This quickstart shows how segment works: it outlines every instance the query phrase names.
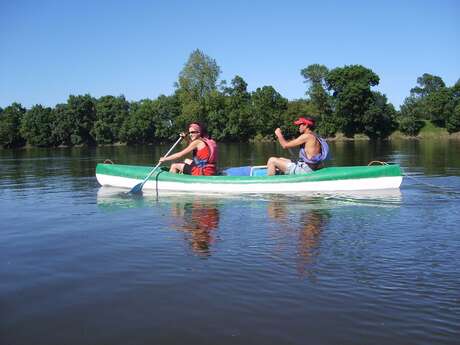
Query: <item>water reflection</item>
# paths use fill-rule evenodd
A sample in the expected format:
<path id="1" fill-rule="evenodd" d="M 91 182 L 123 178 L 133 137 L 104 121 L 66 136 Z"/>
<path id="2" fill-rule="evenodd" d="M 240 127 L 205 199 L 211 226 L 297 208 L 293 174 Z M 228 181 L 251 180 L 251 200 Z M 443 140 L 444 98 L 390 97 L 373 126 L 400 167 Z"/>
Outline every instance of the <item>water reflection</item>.
<path id="1" fill-rule="evenodd" d="M 211 246 L 216 242 L 216 229 L 218 228 L 220 217 L 220 213 L 217 201 L 212 199 L 196 196 L 191 200 L 171 203 L 172 226 L 177 230 L 184 233 L 186 239 L 193 253 L 205 257 L 211 255 Z"/>
<path id="2" fill-rule="evenodd" d="M 157 202 L 156 193 L 147 191 L 140 197 L 127 194 L 126 190 L 108 187 L 103 187 L 98 190 L 97 204 L 106 211 L 115 211 L 123 209 L 146 207 L 151 208 L 156 219 L 162 218 L 162 227 L 182 234 L 186 244 L 192 254 L 202 257 L 208 257 L 215 253 L 220 222 L 225 219 L 228 223 L 241 224 L 235 228 L 225 227 L 223 231 L 232 231 L 232 235 L 237 232 L 247 244 L 254 240 L 261 244 L 267 240 L 262 229 L 269 228 L 269 242 L 274 245 L 276 258 L 285 258 L 290 261 L 294 260 L 300 276 L 311 276 L 315 259 L 319 255 L 321 238 L 330 221 L 335 210 L 339 208 L 362 206 L 376 208 L 392 208 L 401 206 L 401 190 L 363 191 L 307 195 L 303 194 L 271 195 L 248 195 L 243 197 L 235 195 L 202 195 L 190 193 L 162 192 Z M 247 233 L 239 232 L 240 228 L 250 228 L 254 230 Z M 259 224 L 251 216 L 260 217 L 265 221 Z"/>
<path id="3" fill-rule="evenodd" d="M 278 230 L 279 234 L 276 236 L 281 242 L 278 247 L 278 251 L 284 251 L 283 247 L 287 239 L 292 238 L 295 242 L 294 255 L 298 274 L 303 277 L 310 276 L 312 272 L 311 265 L 319 252 L 321 233 L 323 232 L 331 217 L 331 213 L 327 208 L 321 207 L 316 197 L 309 199 L 303 199 L 302 202 L 307 207 L 292 207 L 292 204 L 288 203 L 284 200 L 270 202 L 267 209 L 269 218 L 277 222 L 279 226 Z"/>

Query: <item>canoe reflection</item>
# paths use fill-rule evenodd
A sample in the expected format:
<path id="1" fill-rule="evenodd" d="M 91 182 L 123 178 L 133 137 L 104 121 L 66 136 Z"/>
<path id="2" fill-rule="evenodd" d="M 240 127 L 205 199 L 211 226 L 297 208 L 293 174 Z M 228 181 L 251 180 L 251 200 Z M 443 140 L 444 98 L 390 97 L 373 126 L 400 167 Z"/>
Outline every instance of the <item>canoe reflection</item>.
<path id="1" fill-rule="evenodd" d="M 269 203 L 268 208 L 268 216 L 279 224 L 277 237 L 280 243 L 277 249 L 281 251 L 286 250 L 285 245 L 290 245 L 289 241 L 294 241 L 295 251 L 294 256 L 296 259 L 296 267 L 299 275 L 304 276 L 310 276 L 312 271 L 312 265 L 316 256 L 319 254 L 321 233 L 325 228 L 331 218 L 331 214 L 327 209 L 321 208 L 315 209 L 315 200 L 312 199 L 313 204 L 307 209 L 300 210 L 298 209 L 293 211 L 286 202 L 280 202 L 274 201 Z"/>
<path id="2" fill-rule="evenodd" d="M 220 214 L 217 202 L 213 202 L 212 199 L 202 199 L 197 197 L 190 201 L 173 203 L 171 205 L 171 213 L 173 220 L 172 226 L 177 230 L 183 232 L 188 243 L 195 254 L 202 256 L 209 256 L 211 253 L 211 245 L 215 243 L 216 236 L 215 232 L 218 227 L 220 218 Z"/>

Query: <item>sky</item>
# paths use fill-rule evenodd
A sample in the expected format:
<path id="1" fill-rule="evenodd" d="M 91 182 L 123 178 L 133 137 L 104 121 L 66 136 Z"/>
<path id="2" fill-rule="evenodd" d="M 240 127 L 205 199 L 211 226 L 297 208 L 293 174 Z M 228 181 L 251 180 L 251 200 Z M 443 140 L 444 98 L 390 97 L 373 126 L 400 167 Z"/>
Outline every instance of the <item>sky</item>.
<path id="1" fill-rule="evenodd" d="M 380 84 L 374 90 L 382 92 L 397 109 L 401 105 L 422 74 L 427 73 L 440 76 L 449 87 L 460 79 L 460 0 L 455 0 L 319 1 L 264 0 L 200 1 L 189 0 L 145 1 L 135 0 L 125 1 L 67 0 L 16 1 L 0 0 L 0 107 L 5 107 L 16 101 L 28 108 L 36 104 L 54 107 L 57 103 L 65 103 L 69 95 L 89 94 L 94 97 L 123 95 L 131 101 L 172 94 L 179 74 L 192 51 L 199 49 L 215 60 L 222 70 L 220 79 L 229 82 L 238 74 L 248 83 L 249 92 L 270 84 L 283 96 L 291 100 L 306 97 L 307 86 L 299 71 L 313 63 L 323 64 L 330 69 L 347 65 L 360 64 L 374 71 L 380 78 Z"/>

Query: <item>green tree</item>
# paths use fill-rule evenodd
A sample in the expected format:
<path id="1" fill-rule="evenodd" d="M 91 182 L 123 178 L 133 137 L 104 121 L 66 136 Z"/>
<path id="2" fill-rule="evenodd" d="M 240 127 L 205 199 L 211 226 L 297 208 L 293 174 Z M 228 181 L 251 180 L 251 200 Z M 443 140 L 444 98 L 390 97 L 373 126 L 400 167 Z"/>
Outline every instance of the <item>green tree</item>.
<path id="1" fill-rule="evenodd" d="M 176 95 L 179 99 L 181 106 L 181 113 L 177 120 L 177 124 L 181 127 L 185 127 L 188 123 L 196 121 L 205 122 L 207 119 L 206 109 L 210 107 L 206 103 L 205 97 L 212 92 L 217 90 L 217 81 L 221 72 L 220 68 L 217 64 L 215 60 L 211 58 L 198 49 L 192 52 L 183 68 L 179 74 L 179 79 L 176 85 Z"/>
<path id="2" fill-rule="evenodd" d="M 299 117 L 312 117 L 319 122 L 319 118 L 316 114 L 317 108 L 313 104 L 311 100 L 299 99 L 298 100 L 288 101 L 287 108 L 282 115 L 282 119 L 279 125 L 284 133 L 287 137 L 291 137 L 299 135 L 297 126 L 292 123 Z"/>
<path id="3" fill-rule="evenodd" d="M 180 115 L 181 109 L 180 103 L 178 97 L 175 95 L 169 96 L 161 95 L 154 101 L 153 108 L 153 118 L 155 130 L 154 135 L 156 139 L 161 141 L 166 140 L 176 139 L 178 134 L 183 128 L 177 127 L 177 119 Z"/>
<path id="4" fill-rule="evenodd" d="M 371 70 L 360 65 L 351 65 L 340 68 L 336 68 L 330 71 L 326 77 L 326 81 L 329 90 L 333 90 L 333 97 L 335 101 L 335 115 L 337 123 L 340 128 L 346 136 L 351 137 L 355 134 L 364 132 L 364 116 L 374 102 L 374 96 L 371 90 L 372 86 L 378 85 L 379 81 L 379 77 Z"/>
<path id="5" fill-rule="evenodd" d="M 247 84 L 242 77 L 236 75 L 231 82 L 231 87 L 225 88 L 224 92 L 225 96 L 225 104 L 226 122 L 223 131 L 223 137 L 228 140 L 233 141 L 244 141 L 249 139 L 255 134 L 254 127 L 251 122 L 251 95 L 247 90 Z"/>
<path id="6" fill-rule="evenodd" d="M 154 115 L 155 111 L 154 101 L 147 99 L 145 99 L 138 102 L 132 102 L 130 105 L 130 111 L 128 117 L 123 124 L 120 133 L 121 140 L 130 144 L 142 144 L 151 143 L 154 141 L 155 133 Z"/>
<path id="7" fill-rule="evenodd" d="M 0 114 L 0 144 L 4 147 L 9 148 L 16 147 L 24 145 L 25 141 L 20 132 L 20 125 L 23 117 L 26 111 L 26 109 L 21 106 L 21 104 L 15 102 L 5 108 Z"/>
<path id="8" fill-rule="evenodd" d="M 424 73 L 422 76 L 417 78 L 417 82 L 418 86 L 415 87 L 410 90 L 411 94 L 419 98 L 423 98 L 434 92 L 438 91 L 446 86 L 443 80 L 439 76 L 435 76 L 427 73 Z"/>
<path id="9" fill-rule="evenodd" d="M 446 128 L 449 133 L 460 131 L 460 79 L 451 89 L 451 97 L 446 107 Z"/>
<path id="10" fill-rule="evenodd" d="M 424 124 L 419 114 L 420 112 L 420 107 L 418 99 L 412 96 L 406 98 L 403 104 L 397 117 L 398 126 L 400 131 L 404 134 L 411 136 L 416 136 Z"/>
<path id="11" fill-rule="evenodd" d="M 181 71 L 179 75 L 178 87 L 193 96 L 193 98 L 198 99 L 203 97 L 208 93 L 217 89 L 217 81 L 221 72 L 220 68 L 217 64 L 215 60 L 211 58 L 198 49 L 196 49 L 190 55 L 184 67 Z"/>
<path id="12" fill-rule="evenodd" d="M 66 104 L 61 104 L 56 106 L 56 123 L 55 134 L 60 144 L 67 145 L 79 145 L 83 144 L 87 145 L 91 145 L 95 144 L 95 141 L 91 134 L 92 129 L 96 118 L 95 99 L 88 94 L 79 96 L 70 95 Z"/>
<path id="13" fill-rule="evenodd" d="M 421 101 L 422 112 L 424 113 L 424 118 L 431 120 L 434 124 L 440 127 L 446 127 L 446 119 L 450 116 L 449 112 L 448 105 L 452 98 L 452 88 L 443 87 L 438 90 L 430 93 Z"/>
<path id="14" fill-rule="evenodd" d="M 306 93 L 306 94 L 311 100 L 316 109 L 315 113 L 319 114 L 322 121 L 327 117 L 332 116 L 332 100 L 330 96 L 327 91 L 326 78 L 329 72 L 328 68 L 326 66 L 318 64 L 313 64 L 301 70 L 301 75 L 305 78 L 304 82 L 310 85 Z"/>
<path id="15" fill-rule="evenodd" d="M 55 117 L 55 125 L 53 131 L 53 135 L 55 138 L 57 145 L 71 145 L 70 137 L 71 137 L 73 130 L 73 123 L 67 113 L 67 104 L 57 104 L 54 109 Z"/>
<path id="16" fill-rule="evenodd" d="M 138 102 L 131 102 L 129 115 L 124 122 L 120 131 L 120 137 L 122 141 L 131 144 L 146 144 L 171 139 L 177 136 L 178 128 L 173 126 L 173 123 L 178 116 L 179 112 L 179 104 L 177 99 L 173 96 L 168 97 L 161 95 L 158 99 L 154 100 L 145 99 Z"/>
<path id="17" fill-rule="evenodd" d="M 283 120 L 282 115 L 287 109 L 288 100 L 282 96 L 271 86 L 265 86 L 261 88 L 257 88 L 255 92 L 253 92 L 251 96 L 252 106 L 252 121 L 255 127 L 256 135 L 264 137 L 273 135 L 275 128 L 281 125 Z"/>
<path id="18" fill-rule="evenodd" d="M 217 140 L 223 140 L 226 134 L 225 129 L 227 125 L 227 115 L 225 111 L 225 96 L 221 93 L 216 90 L 209 92 L 204 98 L 205 102 L 205 112 L 207 116 L 206 122 L 209 135 L 213 138 Z"/>
<path id="19" fill-rule="evenodd" d="M 119 140 L 119 133 L 123 123 L 128 116 L 129 110 L 129 103 L 124 96 L 115 97 L 113 96 L 103 96 L 97 100 L 95 104 L 96 116 L 96 121 L 94 122 L 94 126 L 90 132 L 92 136 L 98 144 L 111 144 Z"/>
<path id="20" fill-rule="evenodd" d="M 392 104 L 388 103 L 386 96 L 378 92 L 372 92 L 373 97 L 373 101 L 367 110 L 364 114 L 363 119 L 364 133 L 373 139 L 380 138 L 387 138 L 397 127 L 396 116 L 396 112 Z"/>
<path id="21" fill-rule="evenodd" d="M 417 111 L 413 114 L 420 118 L 432 121 L 436 126 L 444 127 L 447 115 L 445 112 L 445 107 L 450 99 L 449 91 L 441 77 L 425 73 L 422 76 L 417 78 L 417 86 L 416 86 L 410 90 L 410 96 L 417 104 Z"/>
<path id="22" fill-rule="evenodd" d="M 305 82 L 310 84 L 310 87 L 316 84 L 319 84 L 325 86 L 325 79 L 329 71 L 327 67 L 323 65 L 319 64 L 312 64 L 307 67 L 301 70 L 301 74 L 305 79 L 304 83 Z"/>
<path id="23" fill-rule="evenodd" d="M 33 146 L 46 147 L 56 145 L 56 139 L 53 130 L 55 124 L 56 118 L 54 110 L 49 107 L 44 107 L 41 105 L 36 105 L 27 111 L 23 117 L 20 130 L 21 134 L 27 141 L 27 143 Z"/>

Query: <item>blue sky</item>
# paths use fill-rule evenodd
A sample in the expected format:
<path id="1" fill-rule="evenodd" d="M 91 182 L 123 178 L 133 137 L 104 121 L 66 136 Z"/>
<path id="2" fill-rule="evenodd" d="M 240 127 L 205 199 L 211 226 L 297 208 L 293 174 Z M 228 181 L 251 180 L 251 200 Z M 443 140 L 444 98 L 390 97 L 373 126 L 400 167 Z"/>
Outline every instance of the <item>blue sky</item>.
<path id="1" fill-rule="evenodd" d="M 236 75 L 243 77 L 250 91 L 265 85 L 271 85 L 286 98 L 293 99 L 305 97 L 306 86 L 300 74 L 301 69 L 313 63 L 325 64 L 330 69 L 352 64 L 361 64 L 379 74 L 380 84 L 375 89 L 385 94 L 397 108 L 416 84 L 416 79 L 424 73 L 438 75 L 451 87 L 460 77 L 460 0 L 420 1 L 327 1 L 238 1 L 136 1 L 65 1 L 12 1 L 0 0 L 0 108 L 17 101 L 28 107 L 37 104 L 52 106 L 66 101 L 69 95 L 90 93 L 94 97 L 124 94 L 129 101 L 172 94 L 179 74 L 191 52 L 197 48 L 216 60 L 222 71 L 221 79 L 229 81 Z"/>

